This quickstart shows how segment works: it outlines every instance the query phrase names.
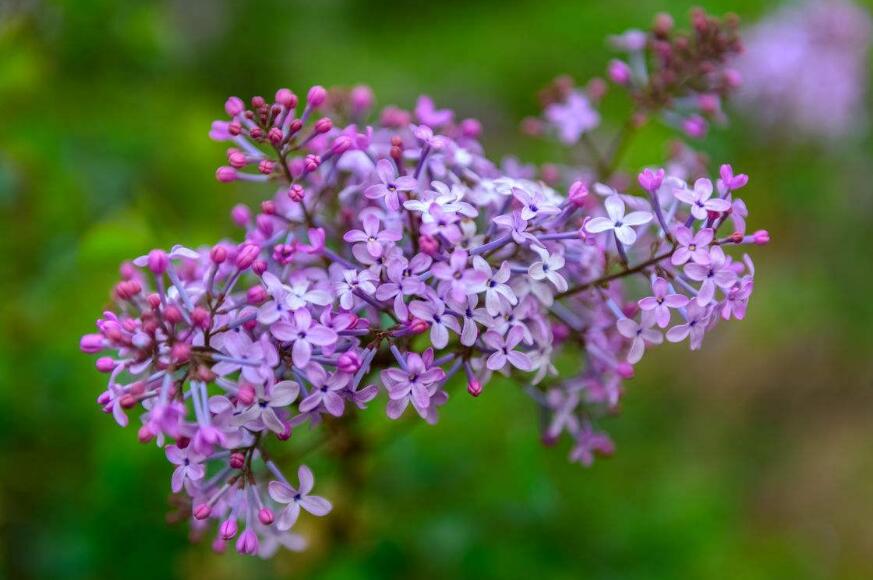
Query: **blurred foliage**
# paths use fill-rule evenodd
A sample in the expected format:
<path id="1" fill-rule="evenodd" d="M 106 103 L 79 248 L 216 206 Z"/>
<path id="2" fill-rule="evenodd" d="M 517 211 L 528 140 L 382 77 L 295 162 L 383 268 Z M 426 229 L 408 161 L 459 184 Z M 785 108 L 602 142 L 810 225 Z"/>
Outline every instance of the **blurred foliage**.
<path id="1" fill-rule="evenodd" d="M 313 548 L 264 562 L 230 554 L 214 557 L 206 544 L 188 544 L 185 527 L 165 525 L 170 470 L 158 449 L 142 447 L 93 404 L 105 381 L 76 346 L 107 301 L 119 261 L 177 242 L 195 246 L 233 233 L 226 213 L 236 201 L 255 201 L 263 192 L 217 184 L 212 175 L 224 152 L 205 135 L 227 95 L 271 94 L 275 87 L 370 83 L 382 104 L 410 105 L 420 91 L 486 124 L 485 142 L 494 156 L 517 150 L 538 161 L 555 150 L 520 138 L 516 121 L 536 111 L 535 90 L 565 71 L 581 80 L 601 73 L 609 56 L 604 35 L 646 25 L 665 6 L 681 20 L 692 4 L 682 0 L 419 2 L 171 0 L 0 0 L 0 256 L 0 459 L 0 578 L 275 578 L 298 574 L 309 578 L 432 577 L 519 578 L 873 578 L 873 313 L 873 201 L 870 139 L 826 150 L 814 144 L 772 142 L 739 119 L 714 133 L 704 147 L 716 163 L 726 159 L 753 178 L 746 197 L 754 227 L 770 228 L 773 244 L 755 252 L 758 278 L 748 321 L 720 327 L 700 354 L 669 345 L 643 363 L 629 386 L 622 416 L 609 424 L 620 451 L 588 471 L 566 463 L 566 448 L 543 449 L 538 441 L 536 409 L 511 385 L 493 385 L 478 400 L 456 395 L 436 427 L 420 426 L 366 453 L 355 490 L 340 487 L 340 466 L 326 457 L 316 459 L 323 491 L 353 516 L 304 523 Z M 632 145 L 626 164 L 633 169 L 663 160 L 665 131 L 653 125 Z M 752 21 L 772 3 L 738 0 L 702 2 L 713 13 L 731 10 Z M 360 425 L 365 434 L 389 434 L 379 401 Z"/>

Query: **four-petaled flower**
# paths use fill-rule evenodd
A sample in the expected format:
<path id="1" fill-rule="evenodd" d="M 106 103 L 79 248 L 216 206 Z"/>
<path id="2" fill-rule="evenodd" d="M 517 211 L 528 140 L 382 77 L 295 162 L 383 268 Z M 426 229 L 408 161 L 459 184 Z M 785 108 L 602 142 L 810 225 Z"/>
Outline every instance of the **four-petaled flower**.
<path id="1" fill-rule="evenodd" d="M 348 242 L 365 244 L 367 250 L 372 257 L 377 258 L 381 256 L 384 249 L 383 245 L 387 242 L 394 242 L 399 241 L 402 237 L 402 233 L 388 229 L 380 231 L 381 221 L 378 216 L 373 213 L 367 213 L 362 219 L 363 230 L 349 230 L 344 234 L 343 239 Z"/>
<path id="2" fill-rule="evenodd" d="M 323 516 L 329 513 L 332 508 L 331 502 L 323 497 L 310 495 L 314 485 L 314 477 L 311 470 L 305 465 L 301 465 L 298 470 L 299 487 L 295 489 L 287 483 L 279 481 L 271 481 L 268 486 L 268 491 L 271 498 L 278 503 L 287 505 L 280 513 L 276 522 L 277 528 L 282 531 L 290 529 L 296 522 L 299 516 L 301 508 L 316 516 Z"/>
<path id="3" fill-rule="evenodd" d="M 595 217 L 586 222 L 585 230 L 590 233 L 599 233 L 612 230 L 619 241 L 626 245 L 631 245 L 637 240 L 637 232 L 631 227 L 642 225 L 651 221 L 653 217 L 652 213 L 645 211 L 634 211 L 625 215 L 625 205 L 619 195 L 610 195 L 604 202 L 608 217 Z"/>
<path id="4" fill-rule="evenodd" d="M 292 359 L 295 366 L 299 368 L 305 368 L 309 362 L 313 346 L 326 346 L 334 344 L 338 340 L 338 335 L 334 330 L 320 324 L 314 324 L 310 313 L 308 309 L 295 310 L 290 321 L 279 321 L 270 328 L 271 333 L 278 339 L 292 344 Z"/>
<path id="5" fill-rule="evenodd" d="M 727 260 L 721 247 L 715 246 L 709 250 L 709 265 L 687 264 L 684 268 L 685 274 L 691 279 L 702 283 L 697 295 L 696 301 L 701 306 L 706 306 L 713 300 L 716 286 L 726 290 L 732 287 L 736 281 L 737 275 Z"/>
<path id="6" fill-rule="evenodd" d="M 174 493 L 180 492 L 187 483 L 202 480 L 205 474 L 205 466 L 202 462 L 207 458 L 195 452 L 191 446 L 182 449 L 174 445 L 166 447 L 165 451 L 167 459 L 173 464 L 177 466 L 172 474 L 171 483 L 171 488 Z"/>
<path id="7" fill-rule="evenodd" d="M 669 323 L 671 315 L 669 308 L 681 308 L 686 306 L 689 302 L 689 298 L 682 294 L 670 292 L 669 284 L 663 277 L 658 277 L 653 280 L 652 285 L 653 296 L 649 296 L 644 298 L 639 301 L 640 308 L 645 312 L 652 312 L 657 325 L 662 328 L 666 328 Z"/>
<path id="8" fill-rule="evenodd" d="M 674 189 L 674 196 L 679 200 L 691 206 L 691 213 L 693 217 L 699 220 L 703 220 L 707 218 L 708 212 L 724 212 L 730 209 L 731 204 L 728 200 L 720 198 L 711 198 L 713 191 L 713 186 L 711 180 L 704 178 L 700 178 L 695 181 L 693 189 L 688 189 L 687 187 Z"/>
<path id="9" fill-rule="evenodd" d="M 708 249 L 709 244 L 713 241 L 714 231 L 710 228 L 703 228 L 695 234 L 691 229 L 683 225 L 675 227 L 674 233 L 678 246 L 671 258 L 671 263 L 675 265 L 682 265 L 689 261 L 689 259 L 698 264 L 707 265 L 710 259 Z"/>
<path id="10" fill-rule="evenodd" d="M 413 177 L 407 176 L 398 176 L 395 164 L 390 159 L 382 159 L 377 162 L 376 171 L 380 183 L 372 185 L 365 190 L 364 195 L 371 199 L 377 199 L 384 198 L 387 207 L 393 211 L 399 211 L 400 207 L 400 202 L 399 193 L 402 192 L 412 191 L 416 186 L 416 181 Z"/>
<path id="11" fill-rule="evenodd" d="M 489 356 L 486 362 L 487 368 L 494 371 L 503 370 L 507 363 L 523 371 L 531 371 L 533 366 L 528 354 L 515 349 L 523 339 L 524 335 L 523 329 L 519 327 L 512 327 L 504 337 L 497 332 L 488 330 L 483 336 L 483 341 L 488 348 L 495 350 Z"/>
<path id="12" fill-rule="evenodd" d="M 540 260 L 532 263 L 528 269 L 528 273 L 532 279 L 539 281 L 547 278 L 555 287 L 560 292 L 565 292 L 568 288 L 568 284 L 565 278 L 560 274 L 557 271 L 564 267 L 565 261 L 564 257 L 558 254 L 552 255 L 544 248 L 534 246 L 533 248 L 540 257 Z"/>
<path id="13" fill-rule="evenodd" d="M 632 319 L 628 318 L 623 318 L 617 321 L 617 329 L 621 335 L 631 340 L 631 344 L 627 355 L 627 363 L 636 364 L 641 359 L 645 351 L 646 344 L 660 344 L 663 338 L 660 332 L 652 328 L 654 321 L 654 317 L 648 313 L 644 312 L 639 323 Z"/>

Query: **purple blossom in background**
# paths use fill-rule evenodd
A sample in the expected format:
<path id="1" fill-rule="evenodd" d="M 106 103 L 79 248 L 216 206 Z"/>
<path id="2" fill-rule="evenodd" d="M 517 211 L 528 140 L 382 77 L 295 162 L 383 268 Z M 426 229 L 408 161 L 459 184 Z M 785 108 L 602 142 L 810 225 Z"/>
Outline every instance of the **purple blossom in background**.
<path id="1" fill-rule="evenodd" d="M 870 70 L 869 54 L 873 37 L 873 22 L 866 9 L 848 0 L 805 0 L 786 4 L 746 31 L 745 52 L 734 63 L 744 81 L 738 95 L 738 102 L 745 114 L 752 118 L 765 136 L 776 134 L 791 139 L 801 138 L 836 142 L 865 127 L 867 120 L 865 100 Z"/>
<path id="2" fill-rule="evenodd" d="M 634 179 L 620 168 L 622 144 L 650 116 L 680 130 L 690 114 L 716 122 L 733 77 L 725 62 L 739 50 L 735 21 L 713 19 L 696 10 L 691 34 L 673 30 L 661 17 L 655 31 L 627 33 L 614 41 L 628 60 L 612 64 L 612 82 L 629 95 L 632 109 L 610 152 L 586 136 L 601 124 L 595 106 L 606 94 L 606 82 L 595 79 L 581 90 L 564 76 L 542 93 L 543 116 L 524 122 L 528 134 L 558 136 L 575 165 L 498 163 L 485 155 L 481 124 L 420 98 L 413 113 L 391 106 L 369 121 L 373 93 L 365 86 L 330 91 L 315 85 L 303 99 L 283 87 L 272 98 L 227 99 L 225 120 L 213 122 L 209 137 L 227 144 L 227 164 L 215 172 L 219 182 L 254 181 L 271 193 L 256 210 L 238 204 L 230 213 L 242 239 L 200 248 L 155 249 L 123 265 L 113 292 L 114 310 L 104 312 L 79 345 L 108 379 L 97 405 L 124 428 L 132 413 L 141 413 L 138 440 L 158 443 L 173 467 L 171 486 L 198 537 L 213 534 L 216 552 L 232 544 L 239 553 L 268 557 L 281 547 L 299 552 L 306 541 L 293 531 L 302 512 L 323 517 L 333 509 L 329 500 L 312 494 L 314 475 L 301 461 L 300 432 L 347 436 L 356 412 L 377 412 L 404 423 L 438 423 L 438 410 L 464 391 L 487 402 L 487 386 L 497 373 L 521 385 L 543 416 L 543 440 L 570 439 L 569 459 L 586 466 L 615 450 L 601 423 L 616 412 L 635 365 L 665 337 L 697 349 L 718 320 L 744 319 L 754 287 L 754 265 L 738 247 L 767 244 L 766 229 L 747 233 L 748 207 L 736 194 L 749 180 L 729 165 L 720 166 L 715 187 L 705 159 L 688 146 L 678 147 L 662 167 L 647 167 Z M 280 465 L 298 468 L 298 487 L 289 484 Z M 292 449 L 293 466 L 280 457 L 281 446 Z M 346 445 L 349 454 L 369 446 Z"/>

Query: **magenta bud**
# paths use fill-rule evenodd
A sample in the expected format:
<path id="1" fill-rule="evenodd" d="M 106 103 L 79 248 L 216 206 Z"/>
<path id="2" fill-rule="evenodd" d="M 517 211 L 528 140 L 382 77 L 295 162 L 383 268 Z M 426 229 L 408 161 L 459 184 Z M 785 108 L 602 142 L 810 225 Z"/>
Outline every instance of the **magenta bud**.
<path id="1" fill-rule="evenodd" d="M 216 264 L 220 264 L 227 260 L 227 250 L 225 247 L 216 245 L 210 251 L 210 258 L 212 262 Z"/>
<path id="2" fill-rule="evenodd" d="M 314 127 L 315 132 L 319 134 L 323 134 L 328 132 L 333 128 L 333 124 L 330 118 L 324 117 L 315 122 Z"/>
<path id="3" fill-rule="evenodd" d="M 229 540 L 233 538 L 237 533 L 238 529 L 236 519 L 230 518 L 221 523 L 219 529 L 219 533 L 220 537 L 224 540 Z"/>
<path id="4" fill-rule="evenodd" d="M 155 436 L 155 434 L 147 424 L 140 427 L 138 431 L 137 437 L 139 442 L 143 444 L 149 443 Z"/>
<path id="5" fill-rule="evenodd" d="M 100 334 L 86 334 L 80 340 L 80 351 L 91 354 L 97 353 L 104 349 L 104 337 Z"/>
<path id="6" fill-rule="evenodd" d="M 662 168 L 655 171 L 645 168 L 638 176 L 638 182 L 643 189 L 649 192 L 654 192 L 658 190 L 662 184 L 665 176 L 665 172 Z"/>
<path id="7" fill-rule="evenodd" d="M 588 189 L 585 183 L 577 179 L 570 187 L 568 194 L 569 201 L 576 207 L 584 207 L 588 195 Z"/>
<path id="8" fill-rule="evenodd" d="M 264 507 L 259 510 L 258 515 L 258 519 L 263 525 L 268 526 L 272 524 L 274 520 L 274 515 L 272 510 L 268 508 Z"/>
<path id="9" fill-rule="evenodd" d="M 477 119 L 469 118 L 463 120 L 460 125 L 461 132 L 466 137 L 476 139 L 482 135 L 482 125 Z"/>
<path id="10" fill-rule="evenodd" d="M 770 240 L 769 232 L 766 230 L 757 230 L 752 236 L 753 241 L 755 245 L 766 245 Z"/>
<path id="11" fill-rule="evenodd" d="M 723 77 L 726 85 L 730 88 L 735 88 L 739 87 L 742 83 L 742 77 L 738 70 L 728 68 L 724 70 Z"/>
<path id="12" fill-rule="evenodd" d="M 310 154 L 304 158 L 304 171 L 309 172 L 315 171 L 319 167 L 321 162 L 321 158 L 318 155 Z"/>
<path id="13" fill-rule="evenodd" d="M 253 286 L 247 291 L 246 296 L 246 302 L 250 305 L 258 305 L 264 302 L 267 298 L 267 293 L 266 289 L 261 286 Z"/>
<path id="14" fill-rule="evenodd" d="M 246 166 L 248 162 L 246 155 L 242 152 L 238 150 L 231 150 L 228 154 L 228 161 L 232 167 L 236 169 L 240 169 Z"/>
<path id="15" fill-rule="evenodd" d="M 266 272 L 268 268 L 268 263 L 264 260 L 258 259 L 253 262 L 252 266 L 252 270 L 255 274 L 259 276 Z"/>
<path id="16" fill-rule="evenodd" d="M 273 171 L 275 167 L 275 163 L 270 160 L 261 160 L 258 165 L 258 171 L 262 174 L 266 175 L 270 175 Z"/>
<path id="17" fill-rule="evenodd" d="M 265 237 L 270 237 L 274 230 L 274 223 L 270 216 L 262 214 L 259 214 L 256 218 L 256 225 L 258 230 L 263 233 Z"/>
<path id="18" fill-rule="evenodd" d="M 217 169 L 215 174 L 218 181 L 225 183 L 234 182 L 237 178 L 237 171 L 233 167 L 227 166 L 222 166 Z"/>
<path id="19" fill-rule="evenodd" d="M 236 267 L 240 270 L 248 269 L 254 262 L 257 258 L 260 252 L 260 248 L 257 244 L 251 243 L 243 243 L 238 249 L 235 261 Z"/>
<path id="20" fill-rule="evenodd" d="M 354 144 L 352 138 L 346 135 L 341 136 L 336 138 L 333 143 L 331 149 L 332 154 L 336 155 L 340 155 L 352 148 Z"/>
<path id="21" fill-rule="evenodd" d="M 301 202 L 304 198 L 304 191 L 303 187 L 298 184 L 294 184 L 289 187 L 287 194 L 290 199 L 295 202 Z"/>
<path id="22" fill-rule="evenodd" d="M 287 109 L 292 109 L 297 106 L 298 100 L 295 94 L 289 88 L 280 88 L 275 95 L 275 102 L 280 104 Z"/>
<path id="23" fill-rule="evenodd" d="M 259 548 L 259 544 L 257 536 L 252 529 L 247 528 L 240 536 L 237 541 L 235 546 L 238 553 L 246 555 L 253 555 L 257 553 Z"/>
<path id="24" fill-rule="evenodd" d="M 276 209 L 275 202 L 272 200 L 266 200 L 261 203 L 261 209 L 262 213 L 269 215 L 275 215 Z"/>
<path id="25" fill-rule="evenodd" d="M 477 379 L 472 379 L 468 384 L 467 389 L 468 393 L 474 397 L 478 397 L 482 391 L 482 385 Z"/>
<path id="26" fill-rule="evenodd" d="M 277 127 L 273 127 L 268 130 L 267 137 L 271 144 L 277 147 L 281 145 L 284 140 L 284 135 L 281 129 Z"/>
<path id="27" fill-rule="evenodd" d="M 625 362 L 620 362 L 616 367 L 616 371 L 619 376 L 624 379 L 631 379 L 634 375 L 634 370 L 633 366 L 629 363 Z"/>
<path id="28" fill-rule="evenodd" d="M 147 257 L 147 264 L 149 269 L 156 274 L 162 274 L 167 268 L 169 264 L 169 259 L 166 253 L 161 250 L 155 249 L 150 251 Z"/>
<path id="29" fill-rule="evenodd" d="M 191 314 L 191 318 L 194 325 L 200 328 L 205 330 L 209 325 L 211 321 L 210 316 L 207 310 L 202 307 L 198 306 L 193 309 Z"/>
<path id="30" fill-rule="evenodd" d="M 230 467 L 234 469 L 240 469 L 244 466 L 245 462 L 245 455 L 241 452 L 235 452 L 230 455 Z"/>
<path id="31" fill-rule="evenodd" d="M 350 98 L 351 106 L 354 112 L 359 114 L 368 111 L 372 106 L 374 102 L 374 97 L 373 92 L 369 86 L 365 85 L 357 85 L 350 91 Z"/>
<path id="32" fill-rule="evenodd" d="M 237 97 L 233 96 L 228 98 L 225 104 L 225 110 L 229 116 L 233 117 L 241 113 L 245 110 L 245 105 L 243 101 Z"/>
<path id="33" fill-rule="evenodd" d="M 99 372 L 104 373 L 108 373 L 112 371 L 117 365 L 116 361 L 110 357 L 100 357 L 96 362 L 96 367 Z"/>
<path id="34" fill-rule="evenodd" d="M 419 246 L 422 252 L 432 256 L 437 254 L 439 250 L 439 243 L 437 239 L 431 236 L 427 235 L 421 235 L 419 238 Z"/>
<path id="35" fill-rule="evenodd" d="M 191 351 L 191 346 L 187 343 L 180 342 L 173 345 L 171 351 L 171 355 L 172 359 L 176 362 L 181 363 L 188 361 L 190 357 Z"/>
<path id="36" fill-rule="evenodd" d="M 211 514 L 211 507 L 207 504 L 200 504 L 195 506 L 193 510 L 193 517 L 198 520 L 203 520 L 208 518 Z"/>
<path id="37" fill-rule="evenodd" d="M 243 204 L 236 204 L 231 211 L 231 217 L 233 222 L 240 227 L 245 227 L 249 222 L 251 215 L 249 208 Z"/>
<path id="38" fill-rule="evenodd" d="M 237 394 L 237 400 L 244 405 L 251 405 L 254 401 L 256 395 L 255 390 L 250 384 L 244 384 L 239 387 Z"/>
<path id="39" fill-rule="evenodd" d="M 164 311 L 164 318 L 172 324 L 177 324 L 183 320 L 182 314 L 178 307 L 174 305 L 168 305 Z"/>
<path id="40" fill-rule="evenodd" d="M 682 129 L 689 137 L 698 139 L 703 138 L 706 134 L 708 129 L 708 125 L 705 119 L 698 115 L 692 115 L 684 120 L 682 123 Z"/>
<path id="41" fill-rule="evenodd" d="M 211 545 L 212 550 L 217 554 L 223 554 L 226 550 L 227 546 L 226 542 L 219 537 L 216 537 Z"/>
<path id="42" fill-rule="evenodd" d="M 631 69 L 626 63 L 620 60 L 614 59 L 609 62 L 608 66 L 607 75 L 612 82 L 619 85 L 625 85 L 631 80 Z"/>
<path id="43" fill-rule="evenodd" d="M 317 84 L 310 89 L 307 95 L 307 102 L 310 107 L 317 108 L 321 106 L 325 101 L 327 97 L 327 92 L 325 88 Z"/>
<path id="44" fill-rule="evenodd" d="M 282 420 L 283 427 L 283 431 L 275 435 L 278 440 L 282 441 L 286 441 L 290 439 L 292 434 L 292 429 L 290 425 L 286 422 Z"/>
<path id="45" fill-rule="evenodd" d="M 430 326 L 428 322 L 417 318 L 414 318 L 408 323 L 411 334 L 422 334 L 428 330 Z"/>
<path id="46" fill-rule="evenodd" d="M 350 351 L 346 351 L 338 358 L 337 367 L 341 372 L 352 374 L 358 371 L 361 366 L 361 360 L 357 353 Z"/>

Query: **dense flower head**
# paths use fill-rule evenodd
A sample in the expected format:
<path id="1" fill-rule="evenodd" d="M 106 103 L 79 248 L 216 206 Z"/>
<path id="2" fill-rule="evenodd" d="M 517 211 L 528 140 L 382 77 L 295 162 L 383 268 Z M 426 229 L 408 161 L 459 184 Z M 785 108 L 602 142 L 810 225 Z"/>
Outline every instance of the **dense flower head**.
<path id="1" fill-rule="evenodd" d="M 321 428 L 368 407 L 381 408 L 392 421 L 407 416 L 433 424 L 459 382 L 474 396 L 485 394 L 495 374 L 515 378 L 545 414 L 544 441 L 572 440 L 570 459 L 586 465 L 615 447 L 598 423 L 617 409 L 625 382 L 648 350 L 666 340 L 698 348 L 719 321 L 745 317 L 755 271 L 744 247 L 766 243 L 766 232 L 746 232 L 746 206 L 738 195 L 749 179 L 725 164 L 717 176 L 701 174 L 697 166 L 675 158 L 665 168 L 644 168 L 634 186 L 617 182 L 606 164 L 577 171 L 550 165 L 533 169 L 511 161 L 497 164 L 487 157 L 479 140 L 482 126 L 422 97 L 411 112 L 388 106 L 367 125 L 374 93 L 360 86 L 350 90 L 312 87 L 304 99 L 283 88 L 273 98 L 227 99 L 227 118 L 214 122 L 209 136 L 228 145 L 228 164 L 217 171 L 219 181 L 258 181 L 271 195 L 257 210 L 238 205 L 231 213 L 243 236 L 211 247 L 153 250 L 123 266 L 113 296 L 116 307 L 97 320 L 97 332 L 81 338 L 82 351 L 103 354 L 96 365 L 110 380 L 97 403 L 122 426 L 139 410 L 141 442 L 157 441 L 174 467 L 171 490 L 186 495 L 194 527 L 203 534 L 211 520 L 218 552 L 231 540 L 239 553 L 268 556 L 280 546 L 299 551 L 305 543 L 293 530 L 299 518 L 326 516 L 333 505 L 313 492 L 314 475 L 306 465 L 297 465 L 297 482 L 290 482 L 263 444 L 292 439 L 298 427 Z M 545 115 L 560 142 L 570 147 L 598 124 L 593 98 L 566 87 L 562 96 L 545 104 Z M 664 31 L 653 36 L 624 35 L 623 47 L 636 52 L 656 42 L 682 44 Z M 694 22 L 700 48 L 727 43 L 710 20 Z M 555 364 L 561 352 L 573 353 L 571 366 Z"/>

